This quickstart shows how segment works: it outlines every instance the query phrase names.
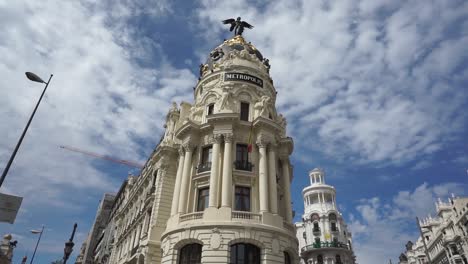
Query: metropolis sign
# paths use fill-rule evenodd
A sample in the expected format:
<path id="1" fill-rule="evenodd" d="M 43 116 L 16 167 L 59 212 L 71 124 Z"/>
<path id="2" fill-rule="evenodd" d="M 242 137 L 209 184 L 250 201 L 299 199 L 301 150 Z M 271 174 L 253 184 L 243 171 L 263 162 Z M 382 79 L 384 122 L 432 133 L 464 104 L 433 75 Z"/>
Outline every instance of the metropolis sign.
<path id="1" fill-rule="evenodd" d="M 258 86 L 263 88 L 263 80 L 254 76 L 248 74 L 240 73 L 225 73 L 224 80 L 227 81 L 241 81 L 250 83 Z"/>

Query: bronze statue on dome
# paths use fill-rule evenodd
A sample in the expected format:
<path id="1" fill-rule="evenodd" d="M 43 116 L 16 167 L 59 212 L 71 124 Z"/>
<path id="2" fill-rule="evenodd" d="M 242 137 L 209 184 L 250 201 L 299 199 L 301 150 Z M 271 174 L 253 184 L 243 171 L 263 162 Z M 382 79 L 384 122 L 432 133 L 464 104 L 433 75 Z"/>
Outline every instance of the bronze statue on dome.
<path id="1" fill-rule="evenodd" d="M 234 29 L 234 34 L 237 35 L 242 35 L 244 28 L 248 28 L 251 29 L 254 27 L 248 23 L 244 21 L 241 21 L 241 17 L 237 17 L 237 20 L 236 20 L 232 18 L 221 21 L 224 23 L 222 24 L 229 24 L 231 25 L 230 29 L 231 33 Z"/>

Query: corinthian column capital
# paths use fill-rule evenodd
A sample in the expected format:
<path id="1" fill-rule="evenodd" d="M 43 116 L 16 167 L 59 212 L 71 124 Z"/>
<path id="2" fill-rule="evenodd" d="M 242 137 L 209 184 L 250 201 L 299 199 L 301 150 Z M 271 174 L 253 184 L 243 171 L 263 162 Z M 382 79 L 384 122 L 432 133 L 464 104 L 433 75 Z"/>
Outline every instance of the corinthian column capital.
<path id="1" fill-rule="evenodd" d="M 179 156 L 183 156 L 185 152 L 184 148 L 185 147 L 181 146 L 180 147 L 178 150 Z"/>
<path id="2" fill-rule="evenodd" d="M 270 142 L 266 137 L 262 136 L 258 137 L 256 143 L 259 148 L 266 148 Z"/>
<path id="3" fill-rule="evenodd" d="M 214 134 L 211 139 L 212 140 L 210 140 L 212 144 L 220 144 L 222 140 L 222 134 Z"/>
<path id="4" fill-rule="evenodd" d="M 227 143 L 232 143 L 233 141 L 233 134 L 231 133 L 227 133 L 223 135 L 224 137 L 224 141 Z"/>
<path id="5" fill-rule="evenodd" d="M 187 142 L 183 144 L 183 149 L 184 147 L 185 152 L 192 152 L 194 150 L 195 146 L 192 142 Z"/>

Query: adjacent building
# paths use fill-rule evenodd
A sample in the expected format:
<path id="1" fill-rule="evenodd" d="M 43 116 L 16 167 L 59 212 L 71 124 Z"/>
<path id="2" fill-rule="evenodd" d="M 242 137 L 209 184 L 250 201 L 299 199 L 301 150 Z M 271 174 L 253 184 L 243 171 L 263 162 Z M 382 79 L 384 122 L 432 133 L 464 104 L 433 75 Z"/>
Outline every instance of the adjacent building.
<path id="1" fill-rule="evenodd" d="M 302 217 L 302 221 L 295 224 L 296 228 L 296 235 L 299 242 L 299 253 L 303 264 L 354 264 L 356 263 L 352 245 L 352 236 L 348 229 L 341 213 L 340 213 L 336 204 L 336 191 L 334 187 L 325 183 L 325 173 L 320 169 L 317 168 L 309 172 L 310 185 L 303 189 L 302 194 L 304 202 L 304 213 Z"/>
<path id="2" fill-rule="evenodd" d="M 298 244 L 292 219 L 290 184 L 293 176 L 290 156 L 293 150 L 293 140 L 286 135 L 286 120 L 276 109 L 275 105 L 277 93 L 269 74 L 270 65 L 257 48 L 239 34 L 225 41 L 210 52 L 206 63 L 200 65 L 200 78 L 193 91 L 194 103 L 183 102 L 179 105 L 174 102 L 166 117 L 164 135 L 138 177 L 130 176 L 116 196 L 104 232 L 94 241 L 95 237 L 87 241 L 87 247 L 92 248 L 95 263 L 181 264 L 214 263 L 250 264 L 299 263 L 297 252 Z"/>
<path id="3" fill-rule="evenodd" d="M 94 222 L 86 240 L 83 244 L 79 255 L 77 259 L 76 263 L 85 264 L 94 264 L 94 252 L 96 245 L 102 238 L 105 234 L 104 231 L 108 224 L 111 211 L 112 207 L 114 203 L 115 195 L 111 194 L 104 194 L 102 199 L 99 205 Z"/>
<path id="4" fill-rule="evenodd" d="M 435 204 L 437 213 L 437 217 L 429 217 L 420 221 L 422 236 L 418 237 L 415 243 L 409 241 L 406 245 L 406 251 L 399 256 L 400 264 L 412 264 L 429 263 L 429 257 L 432 264 L 468 264 L 468 197 L 461 198 L 452 196 L 446 203 L 439 199 Z"/>

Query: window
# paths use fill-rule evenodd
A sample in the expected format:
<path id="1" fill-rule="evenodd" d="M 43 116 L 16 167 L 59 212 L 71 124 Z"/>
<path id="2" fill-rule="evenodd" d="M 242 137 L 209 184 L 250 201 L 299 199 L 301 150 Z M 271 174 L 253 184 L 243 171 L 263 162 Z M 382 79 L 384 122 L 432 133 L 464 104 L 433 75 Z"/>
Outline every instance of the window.
<path id="1" fill-rule="evenodd" d="M 235 189 L 235 210 L 238 211 L 250 211 L 250 188 L 248 187 L 236 186 Z"/>
<path id="2" fill-rule="evenodd" d="M 342 264 L 341 258 L 340 255 L 336 255 L 335 260 L 337 261 L 334 263 L 338 264 Z"/>
<path id="3" fill-rule="evenodd" d="M 212 115 L 214 112 L 214 104 L 209 104 L 207 110 L 207 115 Z"/>
<path id="4" fill-rule="evenodd" d="M 287 253 L 289 252 L 284 251 L 284 264 L 291 264 L 291 259 L 289 254 Z"/>
<path id="5" fill-rule="evenodd" d="M 333 232 L 337 232 L 338 230 L 335 222 L 331 222 L 331 231 Z"/>
<path id="6" fill-rule="evenodd" d="M 181 248 L 180 253 L 179 260 L 178 264 L 201 264 L 201 259 L 202 245 L 198 244 L 190 244 Z"/>
<path id="7" fill-rule="evenodd" d="M 200 163 L 198 167 L 198 173 L 206 171 L 208 171 L 211 169 L 212 151 L 212 146 L 207 146 L 202 148 L 201 158 Z"/>
<path id="8" fill-rule="evenodd" d="M 317 263 L 319 264 L 323 264 L 323 256 L 322 255 L 318 255 L 317 258 Z"/>
<path id="9" fill-rule="evenodd" d="M 313 225 L 313 232 L 320 232 L 319 223 L 318 222 L 314 222 Z"/>
<path id="10" fill-rule="evenodd" d="M 238 243 L 231 246 L 230 264 L 260 264 L 260 249 L 257 247 L 251 244 L 242 243 Z"/>
<path id="11" fill-rule="evenodd" d="M 198 211 L 204 211 L 204 209 L 208 207 L 209 199 L 209 189 L 207 186 L 206 188 L 202 188 L 198 190 L 197 210 Z"/>
<path id="12" fill-rule="evenodd" d="M 244 144 L 237 144 L 236 147 L 236 154 L 235 169 L 240 170 L 252 171 L 252 165 L 249 161 L 248 149 L 248 145 Z"/>
<path id="13" fill-rule="evenodd" d="M 249 103 L 243 102 L 241 102 L 240 109 L 240 120 L 247 121 L 249 121 Z"/>

